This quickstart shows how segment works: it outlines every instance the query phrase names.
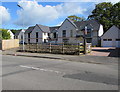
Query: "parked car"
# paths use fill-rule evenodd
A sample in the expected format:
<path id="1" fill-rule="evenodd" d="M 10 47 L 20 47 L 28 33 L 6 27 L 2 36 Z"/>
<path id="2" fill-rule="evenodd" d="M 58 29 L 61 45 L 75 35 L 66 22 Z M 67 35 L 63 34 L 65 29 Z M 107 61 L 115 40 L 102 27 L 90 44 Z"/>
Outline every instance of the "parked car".
<path id="1" fill-rule="evenodd" d="M 20 41 L 19 44 L 23 44 L 23 41 Z M 24 44 L 26 44 L 25 41 Z"/>

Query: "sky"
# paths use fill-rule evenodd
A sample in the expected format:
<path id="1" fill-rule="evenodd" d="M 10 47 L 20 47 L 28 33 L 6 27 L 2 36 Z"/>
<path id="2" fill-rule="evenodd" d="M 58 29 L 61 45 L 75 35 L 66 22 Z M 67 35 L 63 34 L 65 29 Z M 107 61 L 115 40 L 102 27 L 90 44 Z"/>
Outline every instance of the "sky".
<path id="1" fill-rule="evenodd" d="M 57 26 L 61 24 L 67 17 L 68 16 L 72 15 L 76 15 L 78 16 L 87 18 L 91 13 L 93 9 L 94 9 L 96 4 L 102 2 L 102 0 L 96 0 L 96 2 L 94 2 L 91 0 L 84 0 L 81 2 L 78 1 L 74 2 L 63 2 L 65 1 L 59 2 L 43 2 L 35 1 L 29 0 L 31 1 L 25 0 L 18 0 L 20 1 L 12 2 L 0 2 L 0 27 L 7 29 L 25 29 L 31 26 L 33 26 L 37 24 L 40 24 L 48 26 Z M 118 2 L 118 0 L 114 0 L 114 3 Z M 111 1 L 112 3 L 112 0 L 106 0 L 107 2 Z"/>

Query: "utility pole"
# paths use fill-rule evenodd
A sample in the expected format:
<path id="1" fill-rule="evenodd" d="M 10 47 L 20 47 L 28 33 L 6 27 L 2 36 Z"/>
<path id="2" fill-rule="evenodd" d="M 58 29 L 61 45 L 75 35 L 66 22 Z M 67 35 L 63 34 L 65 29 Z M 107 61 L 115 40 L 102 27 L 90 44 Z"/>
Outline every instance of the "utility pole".
<path id="1" fill-rule="evenodd" d="M 23 52 L 25 50 L 24 45 L 25 40 L 24 42 L 24 36 L 25 30 L 22 29 L 23 37 Z"/>
<path id="2" fill-rule="evenodd" d="M 22 33 L 23 37 L 23 52 L 25 50 L 24 46 L 25 40 L 24 35 L 25 31 L 23 28 L 22 30 L 23 35 Z M 19 6 L 21 5 L 16 5 L 19 7 L 24 10 L 23 7 Z M 24 20 L 22 15 L 23 23 L 23 27 L 24 29 Z"/>
<path id="3" fill-rule="evenodd" d="M 86 38 L 87 30 L 87 26 L 85 26 L 84 35 L 84 54 L 86 54 Z"/>

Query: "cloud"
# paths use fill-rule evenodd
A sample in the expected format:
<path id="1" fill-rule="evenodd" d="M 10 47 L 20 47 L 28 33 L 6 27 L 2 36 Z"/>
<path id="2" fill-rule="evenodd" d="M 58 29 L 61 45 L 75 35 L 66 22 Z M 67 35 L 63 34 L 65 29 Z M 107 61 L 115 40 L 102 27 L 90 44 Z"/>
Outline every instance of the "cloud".
<path id="1" fill-rule="evenodd" d="M 8 8 L 7 10 L 4 6 L 0 6 L 0 25 L 5 24 L 10 20 L 10 13 L 8 12 Z"/>
<path id="2" fill-rule="evenodd" d="M 82 9 L 78 3 L 62 3 L 55 6 L 52 6 L 48 5 L 44 6 L 40 4 L 39 4 L 35 1 L 27 1 L 23 0 L 25 1 L 19 1 L 18 4 L 21 8 L 21 9 L 17 11 L 18 17 L 18 18 L 15 22 L 16 25 L 22 26 L 26 26 L 33 25 L 37 23 L 42 24 L 49 23 L 59 18 L 65 16 L 63 17 L 75 14 L 84 14 L 82 13 L 86 11 L 86 9 Z"/>
<path id="3" fill-rule="evenodd" d="M 105 2 L 109 2 L 116 3 L 120 1 L 118 0 L 63 0 L 65 1 L 64 2 L 68 1 L 69 2 L 93 2 L 98 3 Z M 60 0 L 62 1 L 64 1 L 62 0 Z"/>
<path id="4" fill-rule="evenodd" d="M 90 0 L 78 0 L 71 2 L 72 0 L 69 3 L 67 2 L 62 3 L 54 6 L 50 5 L 43 6 L 42 4 L 38 4 L 37 1 L 33 0 L 35 1 L 31 1 L 21 0 L 23 1 L 19 1 L 18 4 L 21 8 L 21 9 L 17 11 L 18 19 L 13 23 L 19 26 L 22 26 L 27 27 L 31 25 L 40 24 L 49 24 L 54 21 L 55 21 L 59 18 L 63 18 L 64 16 L 64 18 L 70 15 L 78 15 L 87 17 L 95 7 L 95 4 L 102 2 L 110 2 L 114 3 L 119 1 L 117 0 L 94 0 L 96 1 Z M 86 5 L 82 3 L 79 2 L 90 2 L 92 3 L 89 5 L 86 3 Z"/>

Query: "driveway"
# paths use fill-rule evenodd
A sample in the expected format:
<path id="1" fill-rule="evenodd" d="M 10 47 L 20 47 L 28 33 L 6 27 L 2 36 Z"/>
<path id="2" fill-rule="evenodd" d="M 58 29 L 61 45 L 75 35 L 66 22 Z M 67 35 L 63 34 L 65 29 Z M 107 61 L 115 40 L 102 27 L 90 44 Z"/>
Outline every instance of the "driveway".
<path id="1" fill-rule="evenodd" d="M 87 55 L 98 56 L 105 56 L 114 57 L 118 57 L 119 55 L 120 48 L 108 47 L 92 47 L 92 52 L 89 54 Z"/>

